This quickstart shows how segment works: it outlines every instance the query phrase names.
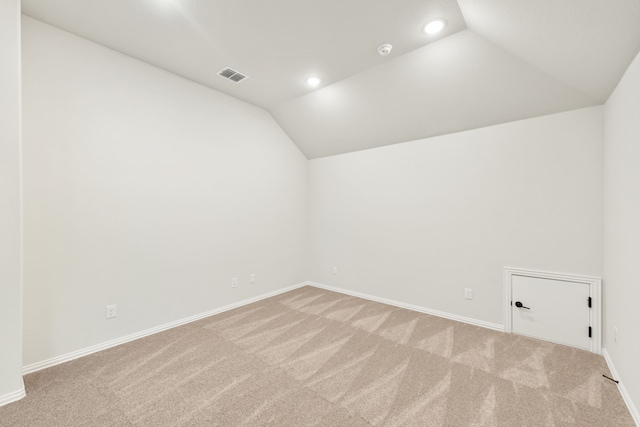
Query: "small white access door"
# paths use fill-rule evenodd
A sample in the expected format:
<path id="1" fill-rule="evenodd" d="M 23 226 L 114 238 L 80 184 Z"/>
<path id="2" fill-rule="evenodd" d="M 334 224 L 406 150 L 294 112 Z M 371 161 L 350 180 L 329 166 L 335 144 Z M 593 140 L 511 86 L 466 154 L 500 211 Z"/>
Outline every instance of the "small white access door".
<path id="1" fill-rule="evenodd" d="M 599 312 L 594 305 L 599 304 L 599 279 L 519 270 L 507 270 L 507 305 L 507 331 L 527 336 L 600 353 L 599 326 Z"/>

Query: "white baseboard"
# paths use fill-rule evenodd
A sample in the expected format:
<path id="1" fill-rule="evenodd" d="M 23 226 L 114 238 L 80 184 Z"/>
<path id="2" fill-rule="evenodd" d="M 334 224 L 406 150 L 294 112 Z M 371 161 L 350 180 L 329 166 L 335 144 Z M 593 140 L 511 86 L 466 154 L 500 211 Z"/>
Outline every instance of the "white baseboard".
<path id="1" fill-rule="evenodd" d="M 308 285 L 323 289 L 369 300 L 406 309 L 457 321 L 494 330 L 504 332 L 504 325 L 492 323 L 480 320 L 457 315 L 423 307 L 378 297 L 371 295 L 326 285 L 314 282 L 308 282 Z"/>
<path id="2" fill-rule="evenodd" d="M 619 380 L 618 384 L 618 388 L 621 394 L 623 399 L 629 410 L 637 426 L 640 426 L 640 414 L 634 404 L 623 383 L 620 379 L 620 377 L 607 350 L 603 348 L 602 353 L 609 368 L 612 374 L 614 379 Z"/>
<path id="3" fill-rule="evenodd" d="M 267 293 L 248 299 L 202 313 L 165 324 L 139 332 L 128 335 L 69 353 L 24 366 L 22 370 L 23 375 L 31 373 L 88 355 L 160 332 L 189 323 L 217 314 L 284 293 L 307 285 L 307 281 L 298 284 Z"/>
<path id="4" fill-rule="evenodd" d="M 25 389 L 23 384 L 22 388 L 16 391 L 0 396 L 0 407 L 19 400 L 25 397 L 26 395 Z"/>
<path id="5" fill-rule="evenodd" d="M 505 326 L 475 319 L 426 308 L 370 295 L 325 285 L 315 282 L 307 281 L 222 307 L 162 325 L 92 346 L 69 353 L 24 366 L 22 371 L 23 375 L 31 373 L 107 349 L 141 338 L 230 310 L 290 291 L 307 285 L 353 296 L 419 312 L 445 318 L 503 332 Z"/>

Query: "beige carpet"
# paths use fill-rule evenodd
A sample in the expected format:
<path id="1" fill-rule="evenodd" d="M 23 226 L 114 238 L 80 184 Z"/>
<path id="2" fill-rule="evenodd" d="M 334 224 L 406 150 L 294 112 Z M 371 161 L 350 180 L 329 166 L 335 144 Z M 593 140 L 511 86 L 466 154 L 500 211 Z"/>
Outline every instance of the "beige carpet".
<path id="1" fill-rule="evenodd" d="M 27 398 L 0 408 L 0 426 L 296 426 L 635 426 L 614 383 L 601 376 L 610 374 L 602 357 L 588 352 L 498 332 L 314 288 L 306 287 L 26 376 Z"/>

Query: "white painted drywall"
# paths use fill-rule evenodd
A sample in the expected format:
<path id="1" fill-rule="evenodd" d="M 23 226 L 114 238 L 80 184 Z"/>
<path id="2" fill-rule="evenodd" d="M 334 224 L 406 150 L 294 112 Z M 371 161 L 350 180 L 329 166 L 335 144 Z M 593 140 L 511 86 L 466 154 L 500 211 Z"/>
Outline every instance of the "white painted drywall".
<path id="1" fill-rule="evenodd" d="M 597 276 L 602 274 L 602 174 L 603 114 L 601 106 L 558 114 L 310 161 L 310 279 L 321 283 L 492 323 L 503 324 L 503 270 L 504 266 L 563 273 Z M 464 288 L 473 288 L 473 300 L 464 300 Z M 332 275 L 332 266 L 338 266 L 338 275 Z"/>
<path id="2" fill-rule="evenodd" d="M 312 159 L 424 138 L 597 105 L 593 99 L 499 47 L 470 30 L 464 30 L 422 47 L 387 61 L 333 84 L 324 86 L 305 95 L 281 104 L 271 110 L 274 117 L 299 146 L 308 158 Z"/>
<path id="3" fill-rule="evenodd" d="M 307 192 L 307 160 L 266 111 L 27 17 L 23 21 L 24 187 L 25 259 L 24 310 L 25 366 L 304 281 Z M 117 318 L 105 320 L 105 306 L 117 304 Z M 231 289 L 231 277 L 238 277 L 239 287 Z M 249 274 L 256 273 L 257 283 L 249 284 Z"/>
<path id="4" fill-rule="evenodd" d="M 638 366 L 640 359 L 640 312 L 638 305 L 640 298 L 640 55 L 634 60 L 621 81 L 605 105 L 604 111 L 605 123 L 604 176 L 604 281 L 603 285 L 604 301 L 604 344 L 622 381 L 636 408 L 640 409 L 640 370 Z M 614 342 L 613 327 L 618 327 L 618 341 Z"/>
<path id="5" fill-rule="evenodd" d="M 23 389 L 22 372 L 22 346 L 21 233 L 20 126 L 20 2 L 16 0 L 0 0 L 0 164 L 0 400 Z"/>

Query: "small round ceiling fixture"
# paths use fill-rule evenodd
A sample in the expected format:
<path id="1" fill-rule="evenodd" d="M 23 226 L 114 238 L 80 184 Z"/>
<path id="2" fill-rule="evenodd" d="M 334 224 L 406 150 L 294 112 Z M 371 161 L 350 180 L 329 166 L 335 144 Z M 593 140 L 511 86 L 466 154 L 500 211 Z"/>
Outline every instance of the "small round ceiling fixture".
<path id="1" fill-rule="evenodd" d="M 312 86 L 313 87 L 317 86 L 323 81 L 319 78 L 317 77 L 308 77 L 306 81 L 308 85 Z"/>
<path id="2" fill-rule="evenodd" d="M 447 24 L 446 20 L 445 20 L 441 18 L 437 18 L 430 21 L 426 24 L 425 24 L 423 28 L 423 32 L 430 35 L 438 33 L 443 30 L 446 26 Z"/>
<path id="3" fill-rule="evenodd" d="M 380 56 L 385 56 L 389 55 L 392 49 L 392 45 L 390 44 L 384 44 L 380 46 L 377 49 Z"/>

